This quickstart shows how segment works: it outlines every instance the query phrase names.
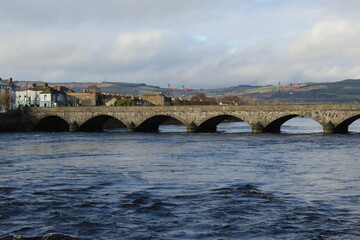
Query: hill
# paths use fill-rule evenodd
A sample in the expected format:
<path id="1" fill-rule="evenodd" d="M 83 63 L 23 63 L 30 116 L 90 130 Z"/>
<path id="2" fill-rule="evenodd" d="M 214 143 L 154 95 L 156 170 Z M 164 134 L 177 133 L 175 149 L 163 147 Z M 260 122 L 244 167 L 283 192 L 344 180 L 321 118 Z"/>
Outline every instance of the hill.
<path id="1" fill-rule="evenodd" d="M 265 87 L 261 87 L 257 89 L 253 90 L 247 91 L 247 94 L 252 97 L 256 97 L 264 101 L 272 101 L 279 100 L 282 102 L 294 103 L 301 102 L 308 103 L 306 102 L 329 103 L 360 102 L 360 80 L 347 79 L 342 81 L 327 83 L 307 83 L 294 85 L 292 86 L 298 89 L 294 90 L 291 90 L 291 86 L 285 86 L 288 88 L 285 90 L 280 89 L 280 92 L 278 86 Z"/>
<path id="2" fill-rule="evenodd" d="M 55 83 L 50 85 L 63 85 L 80 93 L 84 87 L 95 84 L 100 88 L 102 92 L 118 93 L 128 95 L 142 96 L 144 94 L 155 92 L 163 92 L 168 95 L 174 97 L 182 96 L 184 94 L 189 96 L 197 92 L 201 92 L 210 97 L 237 96 L 256 98 L 260 101 L 264 102 L 265 101 L 269 102 L 280 101 L 286 103 L 308 103 L 312 102 L 321 103 L 335 103 L 356 102 L 360 102 L 360 79 L 349 79 L 341 81 L 321 83 L 311 82 L 293 85 L 298 90 L 291 90 L 291 86 L 287 85 L 285 90 L 280 89 L 278 85 L 259 86 L 243 85 L 235 86 L 235 87 L 211 89 L 192 89 L 191 92 L 185 92 L 181 89 L 176 89 L 172 92 L 165 88 L 161 88 L 157 86 L 153 86 L 142 83 L 106 82 L 99 83 L 87 82 Z M 23 89 L 35 82 L 26 82 L 15 82 Z M 38 84 L 45 84 L 42 82 L 36 82 Z"/>

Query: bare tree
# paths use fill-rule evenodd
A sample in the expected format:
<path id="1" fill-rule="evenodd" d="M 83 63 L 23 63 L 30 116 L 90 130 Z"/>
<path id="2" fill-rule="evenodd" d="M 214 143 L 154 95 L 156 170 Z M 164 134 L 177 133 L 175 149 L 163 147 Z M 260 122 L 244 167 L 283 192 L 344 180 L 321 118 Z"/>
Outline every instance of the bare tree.
<path id="1" fill-rule="evenodd" d="M 0 105 L 4 106 L 5 109 L 7 109 L 11 106 L 9 106 L 10 102 L 10 96 L 9 91 L 4 92 L 0 93 Z"/>

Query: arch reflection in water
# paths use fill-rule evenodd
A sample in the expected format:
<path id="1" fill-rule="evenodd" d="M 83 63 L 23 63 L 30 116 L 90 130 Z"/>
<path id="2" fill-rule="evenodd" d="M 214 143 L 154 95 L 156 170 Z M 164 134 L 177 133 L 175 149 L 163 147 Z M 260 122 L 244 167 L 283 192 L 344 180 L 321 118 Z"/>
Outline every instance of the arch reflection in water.
<path id="1" fill-rule="evenodd" d="M 281 127 L 281 132 L 284 133 L 322 133 L 323 129 L 321 125 L 313 119 L 301 117 L 295 117 L 285 122 Z"/>

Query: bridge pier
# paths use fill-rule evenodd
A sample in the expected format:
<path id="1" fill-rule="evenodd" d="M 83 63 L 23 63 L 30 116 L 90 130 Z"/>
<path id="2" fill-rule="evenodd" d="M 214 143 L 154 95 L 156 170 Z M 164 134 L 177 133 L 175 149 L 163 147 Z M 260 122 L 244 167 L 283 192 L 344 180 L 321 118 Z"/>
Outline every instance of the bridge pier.
<path id="1" fill-rule="evenodd" d="M 256 134 L 260 133 L 264 133 L 265 131 L 265 129 L 263 125 L 259 122 L 255 123 L 257 124 L 252 125 L 252 133 Z"/>
<path id="2" fill-rule="evenodd" d="M 76 121 L 72 122 L 69 126 L 69 131 L 71 132 L 75 132 L 79 130 L 79 126 L 77 122 Z"/>
<path id="3" fill-rule="evenodd" d="M 136 131 L 136 127 L 134 123 L 135 122 L 131 122 L 127 127 L 127 132 L 135 132 Z"/>
<path id="4" fill-rule="evenodd" d="M 187 133 L 196 133 L 198 132 L 198 128 L 194 122 L 191 122 L 187 127 Z"/>
<path id="5" fill-rule="evenodd" d="M 327 122 L 324 126 L 323 124 L 323 133 L 326 134 L 333 134 L 337 131 L 335 131 L 335 127 L 333 123 L 331 121 Z"/>

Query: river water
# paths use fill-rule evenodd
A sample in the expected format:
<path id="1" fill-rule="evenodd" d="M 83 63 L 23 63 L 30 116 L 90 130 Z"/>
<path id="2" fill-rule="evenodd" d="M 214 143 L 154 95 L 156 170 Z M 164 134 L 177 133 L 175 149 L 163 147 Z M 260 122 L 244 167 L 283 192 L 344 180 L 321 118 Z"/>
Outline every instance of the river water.
<path id="1" fill-rule="evenodd" d="M 96 133 L 0 133 L 0 239 L 134 239 L 360 239 L 360 125 L 358 120 L 350 129 L 356 132 L 345 135 L 323 135 L 320 127 L 298 120 L 284 124 L 281 134 L 251 134 L 248 126 L 241 123 L 225 123 L 218 127 L 219 134 L 186 134 L 183 127 L 173 126 L 160 127 L 165 133 L 154 134 L 114 132 Z"/>

